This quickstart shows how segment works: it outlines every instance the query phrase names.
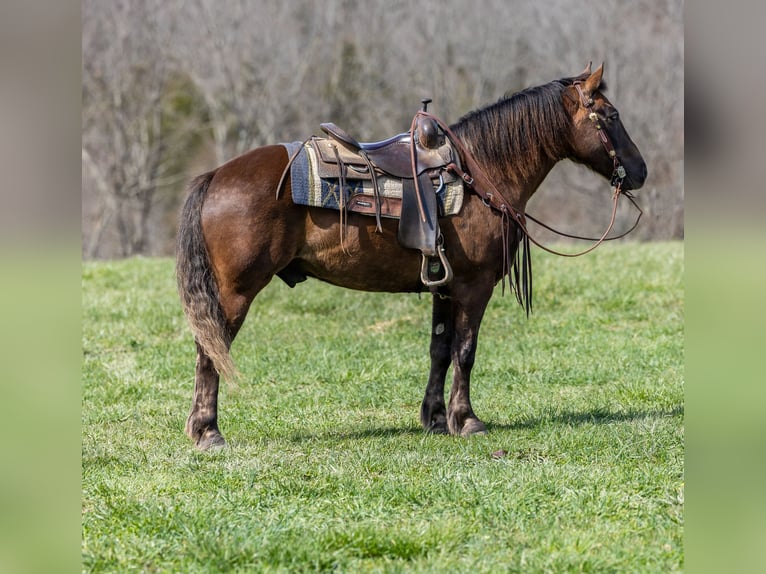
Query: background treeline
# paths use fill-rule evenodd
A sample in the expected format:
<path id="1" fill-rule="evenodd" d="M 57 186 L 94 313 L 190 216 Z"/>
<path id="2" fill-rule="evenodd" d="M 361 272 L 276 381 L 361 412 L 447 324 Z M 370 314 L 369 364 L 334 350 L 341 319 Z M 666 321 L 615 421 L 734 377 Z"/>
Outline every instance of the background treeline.
<path id="1" fill-rule="evenodd" d="M 83 257 L 88 258 L 124 257 L 136 254 L 161 255 L 172 254 L 177 214 L 189 178 L 258 145 L 303 139 L 318 130 L 321 121 L 333 121 L 363 140 L 381 139 L 406 129 L 423 96 L 435 99 L 431 109 L 451 123 L 467 112 L 516 90 L 580 72 L 589 61 L 605 62 L 609 96 L 621 111 L 624 122 L 648 162 L 650 177 L 639 198 L 648 213 L 634 237 L 646 240 L 683 237 L 683 8 L 681 0 L 633 0 L 629 2 L 465 0 L 256 0 L 83 0 L 82 41 Z M 568 230 L 597 235 L 609 216 L 608 186 L 598 177 L 568 162 L 555 168 L 530 205 L 530 212 Z M 621 211 L 619 225 L 627 225 L 633 214 Z"/>

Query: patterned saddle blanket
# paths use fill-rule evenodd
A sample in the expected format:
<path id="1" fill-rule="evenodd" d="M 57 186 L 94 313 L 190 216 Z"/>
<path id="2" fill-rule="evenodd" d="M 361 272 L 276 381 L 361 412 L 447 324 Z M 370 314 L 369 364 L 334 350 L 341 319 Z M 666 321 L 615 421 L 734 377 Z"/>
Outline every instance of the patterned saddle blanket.
<path id="1" fill-rule="evenodd" d="M 379 172 L 374 179 L 369 172 L 369 167 L 353 161 L 348 157 L 340 157 L 346 167 L 343 190 L 330 151 L 332 140 L 315 137 L 305 142 L 282 143 L 290 157 L 297 153 L 290 167 L 292 198 L 295 203 L 302 205 L 340 210 L 342 205 L 349 211 L 374 216 L 375 212 L 376 182 L 380 206 L 380 216 L 398 219 L 401 215 L 403 184 L 402 178 Z M 443 170 L 429 174 L 435 189 L 439 217 L 457 214 L 461 210 L 463 199 L 463 182 L 449 172 Z M 349 153 L 341 146 L 336 146 L 341 155 Z"/>

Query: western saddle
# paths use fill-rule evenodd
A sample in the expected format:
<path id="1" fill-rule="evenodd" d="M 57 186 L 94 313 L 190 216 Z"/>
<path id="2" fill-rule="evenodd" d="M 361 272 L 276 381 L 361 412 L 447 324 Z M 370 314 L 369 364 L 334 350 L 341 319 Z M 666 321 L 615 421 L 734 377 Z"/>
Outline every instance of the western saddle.
<path id="1" fill-rule="evenodd" d="M 455 181 L 453 176 L 447 166 L 459 165 L 459 156 L 450 141 L 432 118 L 416 115 L 409 132 L 404 132 L 378 142 L 361 143 L 333 123 L 322 123 L 320 127 L 330 138 L 311 138 L 310 142 L 316 153 L 320 178 L 338 179 L 341 190 L 345 189 L 347 180 L 366 180 L 372 183 L 373 201 L 353 210 L 375 214 L 378 230 L 382 230 L 380 221 L 381 213 L 390 217 L 399 217 L 398 240 L 403 247 L 419 250 L 422 255 L 421 280 L 426 287 L 435 288 L 452 280 L 452 270 L 446 257 L 438 222 L 438 209 L 436 195 L 445 185 L 445 180 Z M 388 198 L 381 196 L 377 180 L 382 174 L 402 181 L 401 209 L 390 209 Z M 344 195 L 341 191 L 341 219 L 346 208 Z M 426 111 L 431 99 L 423 99 L 422 111 Z"/>

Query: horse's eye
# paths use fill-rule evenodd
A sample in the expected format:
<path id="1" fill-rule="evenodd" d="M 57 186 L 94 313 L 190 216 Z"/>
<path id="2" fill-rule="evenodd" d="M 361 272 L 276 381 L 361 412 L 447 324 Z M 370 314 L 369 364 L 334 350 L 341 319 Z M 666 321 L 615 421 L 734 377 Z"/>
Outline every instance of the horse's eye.
<path id="1" fill-rule="evenodd" d="M 616 110 L 607 114 L 607 119 L 611 121 L 618 121 L 619 119 L 619 114 Z"/>

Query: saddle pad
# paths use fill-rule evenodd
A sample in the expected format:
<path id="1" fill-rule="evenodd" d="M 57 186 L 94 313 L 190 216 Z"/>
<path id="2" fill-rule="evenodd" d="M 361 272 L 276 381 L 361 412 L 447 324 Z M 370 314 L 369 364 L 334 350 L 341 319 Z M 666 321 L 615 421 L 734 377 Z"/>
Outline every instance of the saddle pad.
<path id="1" fill-rule="evenodd" d="M 319 177 L 317 167 L 319 163 L 311 146 L 302 142 L 282 143 L 290 157 L 300 149 L 290 168 L 292 198 L 295 203 L 308 206 L 327 208 L 340 210 L 340 187 L 338 179 L 327 179 Z M 461 210 L 463 199 L 463 188 L 461 180 L 457 179 L 444 185 L 443 189 L 436 195 L 440 216 L 456 215 Z M 344 190 L 346 206 L 356 196 L 374 197 L 372 181 L 349 179 L 353 176 L 349 172 Z M 377 177 L 380 194 L 383 199 L 402 200 L 402 181 L 396 178 L 381 175 Z M 389 215 L 383 210 L 382 216 Z"/>

